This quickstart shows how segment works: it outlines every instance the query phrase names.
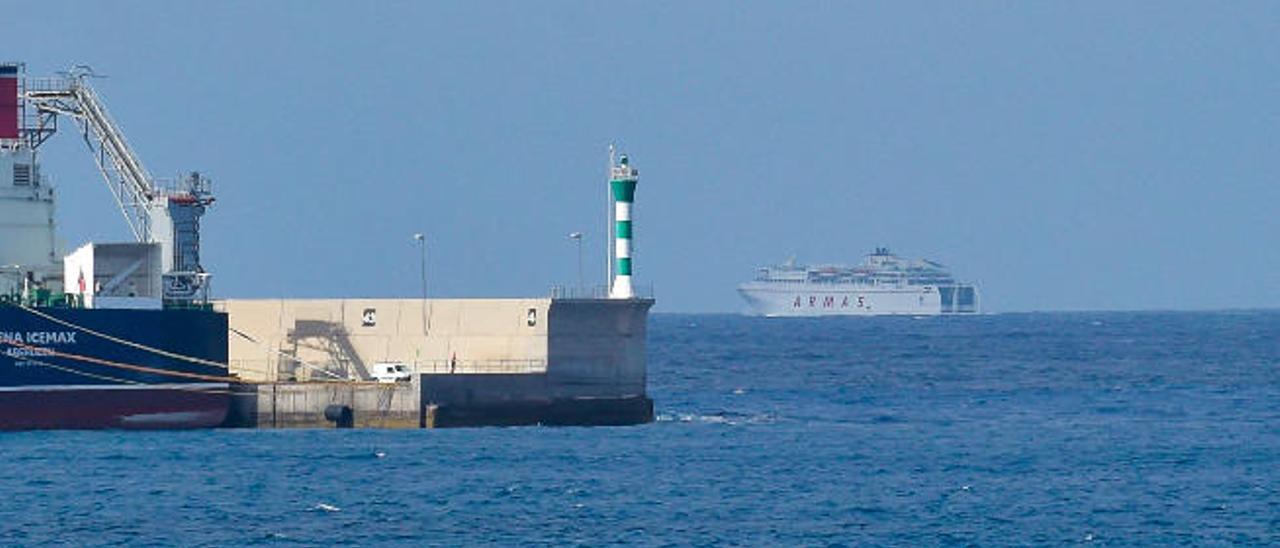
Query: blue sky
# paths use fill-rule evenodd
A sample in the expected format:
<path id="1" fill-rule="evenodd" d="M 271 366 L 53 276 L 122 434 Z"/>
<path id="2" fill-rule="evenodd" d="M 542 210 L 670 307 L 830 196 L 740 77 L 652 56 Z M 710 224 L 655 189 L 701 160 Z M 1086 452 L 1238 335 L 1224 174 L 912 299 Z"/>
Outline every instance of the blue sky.
<path id="1" fill-rule="evenodd" d="M 533 296 L 577 277 L 571 231 L 584 231 L 588 277 L 603 277 L 606 145 L 616 139 L 641 171 L 636 218 L 636 277 L 655 288 L 661 312 L 741 311 L 734 287 L 759 265 L 795 255 L 803 262 L 855 262 L 876 245 L 938 260 L 982 286 L 988 311 L 1280 307 L 1280 4 L 1151 2 L 1033 3 L 490 2 L 443 4 L 420 2 L 61 2 L 8 3 L 24 15 L 0 22 L 7 58 L 26 62 L 33 77 L 82 62 L 109 76 L 95 84 L 151 171 L 162 176 L 197 169 L 213 178 L 219 202 L 204 220 L 205 258 L 221 297 L 415 296 L 419 290 L 415 231 L 428 234 L 429 292 L 438 296 Z M 60 186 L 60 231 L 67 245 L 125 239 L 127 231 L 81 143 L 68 131 L 45 147 L 45 172 Z"/>

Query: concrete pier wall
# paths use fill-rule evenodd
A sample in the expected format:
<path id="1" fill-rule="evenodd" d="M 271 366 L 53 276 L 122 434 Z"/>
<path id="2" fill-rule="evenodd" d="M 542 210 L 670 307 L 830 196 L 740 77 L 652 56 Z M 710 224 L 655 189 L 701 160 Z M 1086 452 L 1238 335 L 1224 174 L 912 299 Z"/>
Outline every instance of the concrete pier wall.
<path id="1" fill-rule="evenodd" d="M 550 304 L 547 338 L 549 396 L 554 399 L 592 397 L 612 397 L 643 396 L 646 392 L 646 352 L 647 316 L 652 300 L 554 300 Z"/>
<path id="2" fill-rule="evenodd" d="M 357 427 L 429 427 L 498 424 L 632 424 L 652 421 L 652 403 L 646 395 L 646 323 L 652 300 L 552 299 L 464 300 L 313 300 L 221 301 L 217 307 L 229 314 L 231 372 L 257 384 L 242 386 L 229 425 L 265 427 L 332 427 L 323 410 L 332 405 L 349 406 Z M 382 360 L 406 363 L 414 372 L 412 382 L 391 384 L 367 383 L 369 366 Z"/>
<path id="3" fill-rule="evenodd" d="M 350 426 L 361 428 L 420 428 L 422 424 L 422 411 L 417 383 L 361 383 L 305 382 L 240 385 L 235 388 L 232 409 L 227 421 L 227 426 L 266 428 L 332 428 L 340 425 L 324 416 L 329 406 L 344 406 L 350 410 L 353 422 Z"/>
<path id="4" fill-rule="evenodd" d="M 518 373 L 545 372 L 547 363 L 547 317 L 551 299 L 310 299 L 302 300 L 226 300 L 215 303 L 215 308 L 228 313 L 230 326 L 229 349 L 231 371 L 250 381 L 299 381 L 344 379 L 369 380 L 369 369 L 376 362 L 397 362 L 409 365 L 417 372 L 494 373 Z"/>

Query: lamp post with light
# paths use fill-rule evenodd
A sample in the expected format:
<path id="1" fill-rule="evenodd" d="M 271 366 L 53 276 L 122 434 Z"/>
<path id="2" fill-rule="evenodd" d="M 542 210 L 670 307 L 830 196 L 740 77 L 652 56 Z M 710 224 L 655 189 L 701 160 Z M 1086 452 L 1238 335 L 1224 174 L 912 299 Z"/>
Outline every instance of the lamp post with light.
<path id="1" fill-rule="evenodd" d="M 421 233 L 414 233 L 413 238 L 417 243 L 420 249 L 420 264 L 421 284 L 422 304 L 421 308 L 422 312 L 423 332 L 425 336 L 428 332 L 427 294 L 425 236 Z"/>
<path id="2" fill-rule="evenodd" d="M 581 232 L 572 232 L 567 237 L 575 242 L 577 250 L 577 292 L 582 293 L 583 279 L 582 250 L 582 241 L 584 234 Z"/>
<path id="3" fill-rule="evenodd" d="M 413 238 L 418 244 L 420 248 L 420 261 L 421 267 L 420 271 L 421 275 L 421 291 L 424 302 L 427 297 L 426 265 L 425 236 L 421 233 L 414 233 Z"/>

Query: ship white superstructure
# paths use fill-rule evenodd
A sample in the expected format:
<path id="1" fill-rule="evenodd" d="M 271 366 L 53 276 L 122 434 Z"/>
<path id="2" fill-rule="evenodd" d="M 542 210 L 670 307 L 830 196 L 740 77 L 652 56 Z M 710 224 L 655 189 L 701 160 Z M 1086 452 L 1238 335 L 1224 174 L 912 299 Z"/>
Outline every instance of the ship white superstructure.
<path id="1" fill-rule="evenodd" d="M 755 314 L 765 316 L 914 315 L 967 314 L 978 313 L 978 293 L 974 284 L 957 282 L 943 265 L 929 260 L 908 260 L 894 255 L 886 248 L 878 248 L 857 266 L 825 265 L 802 266 L 789 261 L 785 264 L 760 268 L 755 279 L 740 285 L 738 290 Z"/>
<path id="2" fill-rule="evenodd" d="M 55 191 L 41 173 L 33 149 L 20 147 L 16 141 L 0 142 L 0 295 L 16 294 L 29 284 L 61 279 L 61 270 L 55 236 Z"/>

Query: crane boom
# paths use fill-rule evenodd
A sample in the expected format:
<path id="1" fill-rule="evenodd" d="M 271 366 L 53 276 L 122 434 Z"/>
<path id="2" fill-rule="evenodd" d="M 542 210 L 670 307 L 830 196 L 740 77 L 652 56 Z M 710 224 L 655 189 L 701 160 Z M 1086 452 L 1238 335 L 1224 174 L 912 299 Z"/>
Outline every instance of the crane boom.
<path id="1" fill-rule="evenodd" d="M 55 130 L 58 116 L 66 116 L 76 121 L 84 141 L 137 242 L 161 244 L 162 268 L 165 300 L 179 304 L 207 298 L 208 275 L 199 262 L 199 219 L 214 200 L 208 180 L 195 171 L 169 185 L 160 185 L 145 167 L 87 79 L 95 74 L 79 66 L 62 77 L 29 80 L 23 98 L 36 109 L 36 145 Z"/>
<path id="2" fill-rule="evenodd" d="M 80 127 L 84 140 L 123 213 L 137 242 L 153 242 L 147 207 L 155 194 L 154 180 L 133 151 L 94 90 L 86 81 L 87 74 L 79 73 L 65 78 L 36 80 L 34 85 L 29 85 L 25 98 L 34 106 L 40 115 L 63 115 L 74 119 Z"/>

